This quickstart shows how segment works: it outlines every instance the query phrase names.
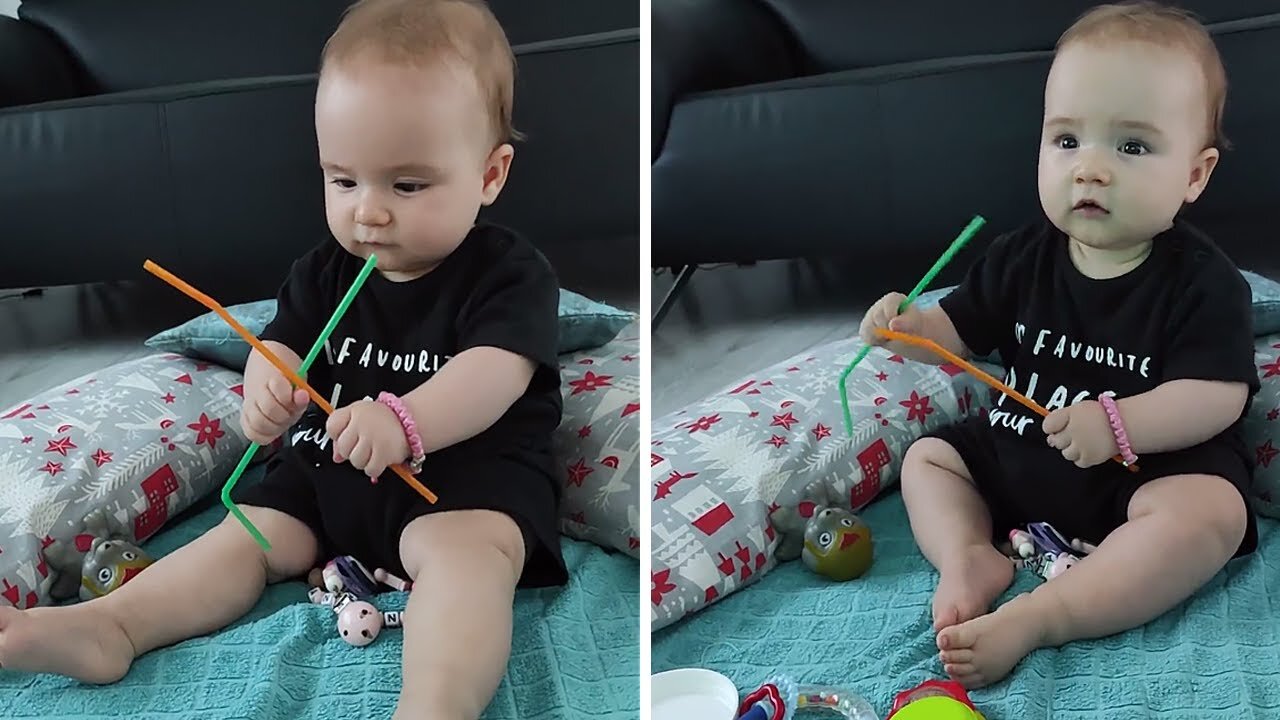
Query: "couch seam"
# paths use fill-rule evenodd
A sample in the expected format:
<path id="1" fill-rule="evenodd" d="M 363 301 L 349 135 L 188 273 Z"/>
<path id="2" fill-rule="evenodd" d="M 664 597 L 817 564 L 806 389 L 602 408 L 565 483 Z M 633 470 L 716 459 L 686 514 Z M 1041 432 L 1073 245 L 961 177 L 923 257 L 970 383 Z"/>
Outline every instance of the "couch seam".
<path id="1" fill-rule="evenodd" d="M 511 49 L 517 60 L 522 56 L 568 51 L 628 43 L 639 40 L 640 34 L 639 28 L 626 28 L 622 29 L 526 43 L 515 46 Z"/>

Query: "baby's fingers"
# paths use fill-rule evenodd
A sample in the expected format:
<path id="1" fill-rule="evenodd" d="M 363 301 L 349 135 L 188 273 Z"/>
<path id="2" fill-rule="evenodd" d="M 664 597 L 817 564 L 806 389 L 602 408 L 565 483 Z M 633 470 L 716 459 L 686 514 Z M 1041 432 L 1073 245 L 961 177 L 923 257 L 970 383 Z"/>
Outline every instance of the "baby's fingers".
<path id="1" fill-rule="evenodd" d="M 279 403 L 274 396 L 255 398 L 253 405 L 259 415 L 266 420 L 275 425 L 287 425 L 291 419 L 291 414 L 288 408 Z"/>
<path id="2" fill-rule="evenodd" d="M 1063 408 L 1049 413 L 1044 419 L 1042 423 L 1042 428 L 1045 433 L 1051 435 L 1059 433 L 1067 427 L 1070 417 L 1069 408 Z"/>
<path id="3" fill-rule="evenodd" d="M 299 407 L 300 403 L 304 406 L 307 400 L 306 391 L 299 388 L 295 390 L 291 382 L 279 373 L 268 380 L 267 385 L 271 398 L 289 413 Z"/>

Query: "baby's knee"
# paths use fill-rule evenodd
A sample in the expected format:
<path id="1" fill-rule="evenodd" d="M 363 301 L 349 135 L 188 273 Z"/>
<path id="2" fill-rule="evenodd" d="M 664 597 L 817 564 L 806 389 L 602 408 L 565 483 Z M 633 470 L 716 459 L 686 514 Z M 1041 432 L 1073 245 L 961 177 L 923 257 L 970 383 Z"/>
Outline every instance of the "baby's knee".
<path id="1" fill-rule="evenodd" d="M 1205 475 L 1186 475 L 1159 479 L 1145 485 L 1135 494 L 1130 504 L 1130 519 L 1154 513 L 1167 517 L 1170 531 L 1183 536 L 1179 541 L 1191 544 L 1207 544 L 1219 548 L 1229 556 L 1234 553 L 1243 539 L 1247 528 L 1248 510 L 1243 497 L 1239 490 L 1225 478 Z"/>
<path id="2" fill-rule="evenodd" d="M 419 574 L 453 573 L 457 567 L 476 567 L 486 565 L 509 566 L 518 572 L 523 566 L 526 552 L 523 534 L 515 520 L 507 514 L 486 510 L 464 510 L 422 516 L 409 523 L 401 535 L 400 548 L 402 563 L 414 581 L 420 584 Z"/>
<path id="3" fill-rule="evenodd" d="M 262 506 L 240 506 L 244 516 L 270 544 L 270 550 L 264 551 L 243 524 L 231 513 L 212 531 L 220 533 L 244 555 L 248 561 L 261 562 L 265 570 L 268 582 L 276 582 L 304 574 L 316 564 L 319 550 L 318 541 L 308 526 L 300 520 L 280 511 Z"/>
<path id="4" fill-rule="evenodd" d="M 1217 540 L 1226 552 L 1233 554 L 1243 540 L 1247 529 L 1248 509 L 1242 495 L 1230 482 L 1223 478 L 1214 477 L 1205 479 L 1215 481 L 1207 484 L 1202 513 L 1204 525 L 1204 532 L 1212 539 Z"/>

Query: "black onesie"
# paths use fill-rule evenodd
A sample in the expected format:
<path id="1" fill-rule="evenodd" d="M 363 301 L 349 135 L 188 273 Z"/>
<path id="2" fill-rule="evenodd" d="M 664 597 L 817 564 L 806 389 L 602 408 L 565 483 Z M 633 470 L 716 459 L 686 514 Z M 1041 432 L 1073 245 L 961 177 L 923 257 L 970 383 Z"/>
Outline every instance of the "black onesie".
<path id="1" fill-rule="evenodd" d="M 940 302 L 967 348 L 977 357 L 998 350 L 1007 370 L 1005 383 L 1051 411 L 1112 390 L 1119 399 L 1140 394 L 1174 379 L 1197 379 L 1247 383 L 1250 399 L 1259 388 L 1253 351 L 1250 289 L 1238 270 L 1211 240 L 1182 221 L 1154 238 L 1151 254 L 1139 267 L 1118 278 L 1095 280 L 1081 274 L 1070 259 L 1067 236 L 1046 220 L 997 238 L 960 286 Z M 957 449 L 991 512 L 996 540 L 1004 540 L 1011 528 L 1047 521 L 1066 536 L 1097 543 L 1126 520 L 1129 500 L 1142 483 L 1164 476 L 1193 473 L 1225 477 L 1247 498 L 1254 463 L 1242 436 L 1242 419 L 1208 442 L 1179 451 L 1139 456 L 1140 473 L 1132 473 L 1113 460 L 1082 471 L 1047 444 L 1039 416 L 1002 394 L 988 417 L 976 417 L 932 433 Z M 1253 552 L 1257 541 L 1256 520 L 1250 511 L 1247 531 L 1237 555 Z"/>
<path id="2" fill-rule="evenodd" d="M 399 284 L 372 273 L 308 373 L 307 381 L 337 408 L 385 391 L 403 396 L 431 378 L 450 358 L 471 347 L 492 346 L 518 353 L 538 363 L 528 390 L 492 427 L 474 437 L 428 455 L 419 479 L 438 496 L 438 504 L 430 504 L 389 470 L 375 484 L 348 462 L 333 463 L 331 441 L 323 429 L 327 418 L 314 404 L 286 435 L 283 449 L 269 461 L 265 480 L 238 493 L 237 503 L 274 508 L 299 519 L 312 529 L 327 555 L 350 554 L 368 565 L 404 575 L 398 545 L 404 526 L 421 515 L 449 510 L 490 509 L 512 516 L 524 534 L 529 557 L 519 584 L 525 587 L 559 585 L 568 580 L 556 528 L 560 490 L 553 473 L 552 435 L 562 415 L 558 362 L 558 280 L 548 262 L 531 244 L 505 228 L 479 224 L 437 268 L 420 278 Z M 303 358 L 365 263 L 329 239 L 296 262 L 279 293 L 277 315 L 260 337 L 282 343 Z"/>

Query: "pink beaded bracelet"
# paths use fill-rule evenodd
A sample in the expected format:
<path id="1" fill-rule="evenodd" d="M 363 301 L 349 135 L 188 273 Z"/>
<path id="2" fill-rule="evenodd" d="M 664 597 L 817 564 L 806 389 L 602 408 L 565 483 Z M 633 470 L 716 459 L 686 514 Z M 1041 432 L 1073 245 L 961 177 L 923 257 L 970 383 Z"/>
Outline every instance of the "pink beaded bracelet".
<path id="1" fill-rule="evenodd" d="M 421 472 L 425 457 L 425 453 L 421 438 L 416 428 L 416 424 L 412 415 L 399 397 L 387 392 L 381 392 L 376 401 L 391 409 L 399 419 L 404 430 L 411 453 L 411 459 L 407 466 L 409 471 L 415 475 Z"/>
<path id="2" fill-rule="evenodd" d="M 1099 397 L 1099 401 L 1108 416 L 1108 420 L 1115 436 L 1118 449 L 1126 467 L 1136 464 L 1138 458 L 1132 449 L 1115 400 L 1115 392 L 1103 392 Z"/>

